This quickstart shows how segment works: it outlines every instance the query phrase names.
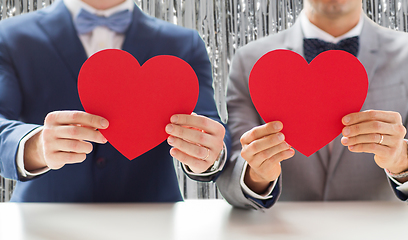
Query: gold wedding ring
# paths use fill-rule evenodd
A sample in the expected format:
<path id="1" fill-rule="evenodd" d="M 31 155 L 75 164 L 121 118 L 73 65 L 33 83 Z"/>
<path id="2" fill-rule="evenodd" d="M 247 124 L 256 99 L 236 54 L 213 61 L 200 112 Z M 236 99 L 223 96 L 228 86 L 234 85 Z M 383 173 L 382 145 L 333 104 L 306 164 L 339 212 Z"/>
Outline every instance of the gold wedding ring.
<path id="1" fill-rule="evenodd" d="M 381 145 L 382 143 L 384 138 L 382 134 L 380 134 L 380 141 L 377 143 Z"/>

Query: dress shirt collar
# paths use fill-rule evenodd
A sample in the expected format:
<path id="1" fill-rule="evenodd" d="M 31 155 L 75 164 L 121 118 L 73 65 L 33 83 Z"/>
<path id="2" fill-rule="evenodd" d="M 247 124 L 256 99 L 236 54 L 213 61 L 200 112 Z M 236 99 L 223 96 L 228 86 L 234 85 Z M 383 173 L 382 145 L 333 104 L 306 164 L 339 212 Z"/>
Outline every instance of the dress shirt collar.
<path id="1" fill-rule="evenodd" d="M 363 12 L 361 12 L 360 19 L 357 25 L 352 29 L 348 32 L 338 37 L 334 37 L 316 26 L 310 22 L 304 11 L 303 10 L 300 14 L 299 18 L 301 27 L 305 38 L 316 38 L 324 41 L 333 43 L 337 43 L 342 40 L 348 38 L 358 36 L 360 35 L 363 27 L 364 17 Z"/>
<path id="2" fill-rule="evenodd" d="M 114 7 L 104 10 L 98 10 L 85 3 L 80 0 L 63 0 L 64 3 L 70 12 L 74 20 L 79 13 L 82 8 L 93 14 L 101 16 L 108 17 L 113 14 L 117 12 L 125 10 L 129 10 L 131 12 L 133 11 L 135 4 L 132 0 L 127 0 L 124 2 Z"/>

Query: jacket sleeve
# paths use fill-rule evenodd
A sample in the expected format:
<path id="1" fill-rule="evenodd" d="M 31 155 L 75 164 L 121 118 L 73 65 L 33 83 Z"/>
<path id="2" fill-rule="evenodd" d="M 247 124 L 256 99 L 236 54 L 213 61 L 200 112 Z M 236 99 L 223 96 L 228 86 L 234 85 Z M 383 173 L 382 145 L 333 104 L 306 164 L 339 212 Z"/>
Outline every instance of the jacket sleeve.
<path id="1" fill-rule="evenodd" d="M 23 100 L 20 86 L 18 81 L 18 77 L 14 69 L 14 63 L 11 57 L 2 31 L 0 31 L 0 173 L 3 177 L 16 180 L 18 179 L 18 175 L 16 163 L 16 156 L 19 143 L 24 136 L 34 129 L 38 127 L 38 125 L 32 124 L 26 124 L 20 121 L 20 113 L 22 108 Z"/>

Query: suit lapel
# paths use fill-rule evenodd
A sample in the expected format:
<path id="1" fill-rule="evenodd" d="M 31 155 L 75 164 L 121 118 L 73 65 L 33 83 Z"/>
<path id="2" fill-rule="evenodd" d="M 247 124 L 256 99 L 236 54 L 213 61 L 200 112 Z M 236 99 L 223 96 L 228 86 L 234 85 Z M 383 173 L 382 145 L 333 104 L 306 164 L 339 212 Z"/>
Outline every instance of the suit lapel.
<path id="1" fill-rule="evenodd" d="M 43 12 L 44 16 L 38 23 L 48 37 L 51 43 L 67 66 L 75 80 L 77 80 L 80 68 L 87 58 L 85 51 L 79 39 L 73 24 L 72 18 L 70 13 L 62 1 L 58 1 Z"/>
<path id="2" fill-rule="evenodd" d="M 301 27 L 300 20 L 299 20 L 295 22 L 295 23 L 292 27 L 287 30 L 288 32 L 284 41 L 285 48 L 289 50 L 293 51 L 301 55 L 302 56 L 304 56 L 303 45 L 303 37 L 304 39 L 303 33 Z"/>
<path id="3" fill-rule="evenodd" d="M 360 36 L 360 40 L 358 58 L 365 68 L 368 75 L 368 79 L 370 83 L 373 76 L 379 62 L 378 58 L 380 46 L 377 30 L 379 26 L 371 20 L 366 16 L 364 16 L 364 23 L 361 35 Z"/>
<path id="4" fill-rule="evenodd" d="M 141 65 L 151 57 L 153 56 L 153 52 L 156 47 L 154 46 L 155 42 L 154 39 L 159 30 L 159 24 L 156 23 L 157 20 L 147 15 L 141 11 L 137 5 L 135 5 L 133 13 L 133 20 L 126 33 L 125 40 L 122 47 L 123 50 L 128 52 L 134 56 L 138 61 Z"/>
<path id="5" fill-rule="evenodd" d="M 379 56 L 378 58 L 380 45 L 379 42 L 376 29 L 378 26 L 368 18 L 369 17 L 364 16 L 364 23 L 362 31 L 360 36 L 360 40 L 358 58 L 365 68 L 368 75 L 369 84 L 373 76 L 377 67 Z M 341 158 L 342 153 L 348 148 L 344 147 L 341 143 L 342 133 L 334 140 L 333 148 L 329 164 L 328 175 L 332 174 L 335 170 Z"/>

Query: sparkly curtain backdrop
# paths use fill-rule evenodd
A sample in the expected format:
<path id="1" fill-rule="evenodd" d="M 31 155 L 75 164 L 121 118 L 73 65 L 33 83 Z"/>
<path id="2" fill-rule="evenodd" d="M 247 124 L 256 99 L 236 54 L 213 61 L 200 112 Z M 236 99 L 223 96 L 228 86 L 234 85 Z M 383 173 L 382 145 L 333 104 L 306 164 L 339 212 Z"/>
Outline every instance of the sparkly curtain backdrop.
<path id="1" fill-rule="evenodd" d="M 175 24 L 195 29 L 199 32 L 206 44 L 213 71 L 215 98 L 221 119 L 226 122 L 228 117 L 225 102 L 226 83 L 230 61 L 236 49 L 249 42 L 267 35 L 276 33 L 289 27 L 294 23 L 303 6 L 303 0 L 177 0 L 135 0 L 136 4 L 148 14 Z M 400 31 L 407 31 L 407 24 L 408 0 L 363 0 L 363 8 L 369 17 L 381 25 Z M 217 198 L 221 197 L 213 183 L 197 183 L 186 178 L 177 163 L 175 164 L 179 179 L 181 190 L 185 198 Z M 55 0 L 0 0 L 0 20 L 46 7 Z M 8 201 L 11 195 L 14 182 L 0 178 L 0 201 Z"/>

